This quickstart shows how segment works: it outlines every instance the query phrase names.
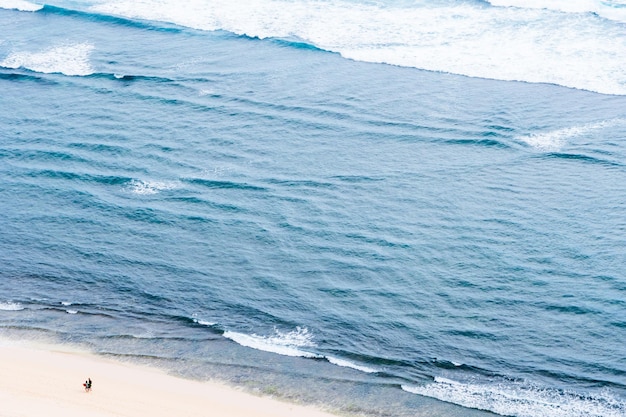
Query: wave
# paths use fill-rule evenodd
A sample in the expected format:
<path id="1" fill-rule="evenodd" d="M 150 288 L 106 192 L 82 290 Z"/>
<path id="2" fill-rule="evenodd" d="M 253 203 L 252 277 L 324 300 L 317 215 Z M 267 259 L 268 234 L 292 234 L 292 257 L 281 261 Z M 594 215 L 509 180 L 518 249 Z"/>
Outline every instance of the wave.
<path id="1" fill-rule="evenodd" d="M 518 140 L 540 151 L 556 152 L 561 150 L 571 139 L 582 136 L 588 135 L 595 131 L 616 126 L 625 124 L 626 120 L 619 118 L 608 120 L 590 123 L 584 125 L 567 127 L 543 132 L 534 133 L 518 137 Z"/>
<path id="2" fill-rule="evenodd" d="M 22 68 L 41 73 L 59 73 L 70 76 L 82 76 L 91 75 L 94 71 L 90 62 L 90 56 L 95 47 L 91 43 L 71 43 L 58 45 L 39 51 L 12 51 L 0 64 L 2 67 L 14 69 Z"/>
<path id="3" fill-rule="evenodd" d="M 180 32 L 182 29 L 175 27 L 164 27 L 163 24 L 159 25 L 153 25 L 148 22 L 126 19 L 114 16 L 99 14 L 95 14 L 79 10 L 55 6 L 48 4 L 41 4 L 29 2 L 25 0 L 0 0 L 0 9 L 11 10 L 15 10 L 23 12 L 37 12 L 47 14 L 55 14 L 67 16 L 82 16 L 91 20 L 98 20 L 121 25 L 153 30 L 159 31 Z"/>
<path id="4" fill-rule="evenodd" d="M 200 30 L 213 31 L 221 30 L 252 38 L 294 41 L 294 47 L 308 46 L 341 54 L 345 58 L 360 61 L 389 64 L 490 79 L 554 84 L 607 94 L 626 95 L 626 70 L 620 59 L 626 37 L 620 23 L 601 19 L 595 14 L 564 13 L 542 7 L 531 8 L 497 7 L 492 3 L 445 2 L 425 6 L 422 2 L 385 5 L 334 0 L 321 2 L 317 1 L 253 0 L 244 7 L 227 0 L 195 0 L 186 3 L 183 9 L 176 0 L 104 0 L 90 6 L 92 12 L 137 19 L 171 23 Z M 612 10 L 616 16 L 624 11 L 617 2 L 594 2 L 601 9 Z"/>
<path id="5" fill-rule="evenodd" d="M 569 13 L 594 13 L 604 18 L 620 22 L 626 22 L 626 2 L 622 0 L 589 0 L 583 1 L 561 0 L 487 0 L 491 5 L 501 7 L 511 7 L 522 8 L 543 9 L 552 10 Z"/>
<path id="6" fill-rule="evenodd" d="M 38 83 L 44 85 L 56 85 L 56 82 L 53 80 L 48 80 L 34 74 L 22 74 L 14 72 L 10 72 L 8 73 L 0 73 L 0 80 L 18 81 Z"/>
<path id="7" fill-rule="evenodd" d="M 356 364 L 347 360 L 334 357 L 330 356 L 326 356 L 326 358 L 330 363 L 338 366 L 351 368 L 362 372 L 369 373 L 375 373 L 379 371 L 373 368 L 361 365 Z"/>
<path id="8" fill-rule="evenodd" d="M 95 20 L 111 24 L 163 32 L 180 32 L 181 28 L 173 26 L 167 26 L 162 23 L 160 24 L 153 24 L 150 22 L 128 19 L 110 15 L 93 13 L 86 11 L 54 6 L 47 4 L 36 10 L 38 13 L 51 14 L 51 15 L 56 14 L 64 16 L 76 16 L 91 20 Z"/>
<path id="9" fill-rule="evenodd" d="M 509 381 L 495 382 L 491 384 L 471 383 L 463 383 L 444 378 L 438 378 L 432 383 L 421 386 L 402 385 L 402 389 L 408 392 L 425 396 L 471 408 L 490 411 L 502 415 L 520 417 L 616 417 L 623 416 L 626 411 L 626 403 L 608 392 L 597 395 L 584 396 L 555 389 L 550 389 L 521 382 Z"/>
<path id="10" fill-rule="evenodd" d="M 217 323 L 199 319 L 193 319 L 194 323 L 196 323 L 202 326 L 212 327 L 216 325 L 217 325 Z"/>
<path id="11" fill-rule="evenodd" d="M 22 0 L 0 0 L 0 9 L 16 10 L 30 12 L 41 10 L 45 6 Z"/>
<path id="12" fill-rule="evenodd" d="M 226 331 L 223 336 L 234 341 L 243 346 L 259 350 L 287 356 L 311 358 L 323 358 L 319 355 L 302 349 L 315 346 L 312 342 L 312 337 L 306 328 L 302 328 L 298 327 L 295 331 L 284 333 L 275 329 L 275 334 L 271 336 L 262 336 L 254 334 L 250 335 L 231 331 Z"/>
<path id="13" fill-rule="evenodd" d="M 128 184 L 126 188 L 129 192 L 139 195 L 153 195 L 163 191 L 175 189 L 180 187 L 180 182 L 174 181 L 153 181 L 133 179 Z"/>
<path id="14" fill-rule="evenodd" d="M 227 0 L 195 0 L 186 2 L 184 9 L 176 0 L 101 0 L 85 4 L 86 10 L 73 10 L 50 5 L 42 6 L 19 0 L 0 0 L 1 7 L 55 14 L 81 16 L 86 19 L 149 30 L 179 31 L 184 27 L 207 31 L 223 31 L 250 38 L 271 40 L 280 46 L 334 52 L 352 60 L 401 66 L 489 79 L 552 84 L 606 94 L 626 95 L 626 68 L 622 64 L 623 46 L 626 41 L 623 25 L 626 20 L 626 3 L 622 0 L 591 0 L 583 2 L 536 0 L 496 0 L 481 2 L 435 2 L 431 4 L 401 2 L 377 3 L 340 0 L 319 1 L 253 0 L 244 7 Z M 94 73 L 88 59 L 93 46 L 86 44 L 57 46 L 40 52 L 13 52 L 1 65 L 12 68 L 23 67 L 34 71 L 58 73 L 69 75 L 88 75 Z"/>
<path id="15" fill-rule="evenodd" d="M 314 359 L 323 359 L 334 365 L 349 368 L 366 373 L 375 373 L 380 371 L 373 368 L 359 364 L 353 362 L 336 356 L 327 356 L 312 352 L 316 347 L 312 336 L 306 328 L 297 327 L 295 331 L 287 332 L 282 332 L 276 329 L 274 335 L 270 336 L 262 336 L 254 334 L 250 335 L 231 331 L 226 331 L 223 336 L 243 346 L 254 349 L 286 356 L 307 358 Z"/>
<path id="16" fill-rule="evenodd" d="M 0 310 L 3 311 L 17 311 L 24 310 L 24 308 L 22 304 L 14 302 L 0 302 Z"/>

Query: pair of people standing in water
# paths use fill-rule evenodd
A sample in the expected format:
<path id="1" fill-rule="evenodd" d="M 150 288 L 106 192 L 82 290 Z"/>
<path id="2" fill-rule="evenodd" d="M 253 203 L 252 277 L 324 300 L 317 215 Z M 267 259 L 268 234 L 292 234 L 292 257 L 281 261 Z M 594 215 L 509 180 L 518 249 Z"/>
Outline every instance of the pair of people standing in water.
<path id="1" fill-rule="evenodd" d="M 90 392 L 92 387 L 92 381 L 89 377 L 83 384 L 84 387 L 86 392 Z"/>

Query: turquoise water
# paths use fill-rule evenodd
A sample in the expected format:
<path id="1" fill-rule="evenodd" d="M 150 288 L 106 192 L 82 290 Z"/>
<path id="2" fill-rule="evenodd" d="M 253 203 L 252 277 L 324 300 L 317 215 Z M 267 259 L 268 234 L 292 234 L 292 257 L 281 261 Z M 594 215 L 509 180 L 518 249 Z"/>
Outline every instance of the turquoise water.
<path id="1" fill-rule="evenodd" d="M 193 1 L 183 11 L 174 1 L 55 2 L 48 6 L 0 1 L 0 264 L 0 335 L 82 344 L 99 353 L 153 364 L 192 378 L 219 379 L 260 392 L 311 403 L 325 403 L 342 412 L 397 416 L 459 416 L 495 414 L 517 416 L 624 416 L 626 407 L 626 145 L 626 82 L 621 59 L 626 48 L 626 29 L 618 2 L 597 2 L 595 9 L 569 10 L 577 3 L 533 9 L 516 8 L 514 2 L 355 2 L 259 1 L 237 9 L 224 2 Z M 536 52 L 521 52 L 508 51 L 536 40 Z"/>

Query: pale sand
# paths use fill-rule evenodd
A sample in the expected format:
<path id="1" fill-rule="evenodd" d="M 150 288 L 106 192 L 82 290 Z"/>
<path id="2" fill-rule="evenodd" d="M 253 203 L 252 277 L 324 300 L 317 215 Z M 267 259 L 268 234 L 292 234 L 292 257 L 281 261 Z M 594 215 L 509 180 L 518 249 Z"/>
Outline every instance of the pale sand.
<path id="1" fill-rule="evenodd" d="M 0 340 L 0 417 L 143 417 L 193 417 L 197 416 L 261 417 L 268 416 L 329 417 L 333 416 L 313 408 L 288 403 L 265 397 L 259 397 L 213 382 L 203 382 L 179 378 L 153 368 L 119 362 L 63 346 L 56 346 Z M 89 376 L 93 382 L 93 389 L 89 394 L 84 391 L 82 384 Z"/>

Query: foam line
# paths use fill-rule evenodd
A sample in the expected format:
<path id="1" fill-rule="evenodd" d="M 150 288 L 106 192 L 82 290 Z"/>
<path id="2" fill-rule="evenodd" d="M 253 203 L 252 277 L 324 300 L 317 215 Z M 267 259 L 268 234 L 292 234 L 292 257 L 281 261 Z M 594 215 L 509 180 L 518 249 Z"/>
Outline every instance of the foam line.
<path id="1" fill-rule="evenodd" d="M 295 357 L 316 358 L 321 358 L 321 356 L 306 351 L 300 348 L 306 346 L 311 346 L 308 341 L 298 336 L 298 333 L 289 333 L 285 334 L 277 332 L 275 336 L 270 337 L 260 336 L 255 334 L 251 335 L 230 331 L 226 331 L 223 336 L 228 338 L 243 346 L 263 351 L 270 352 L 282 355 Z"/>
<path id="2" fill-rule="evenodd" d="M 435 382 L 421 386 L 401 386 L 405 391 L 476 409 L 487 410 L 504 416 L 525 417 L 623 417 L 626 410 L 626 403 L 608 393 L 601 396 L 582 396 L 553 389 L 521 383 L 500 381 L 491 384 L 469 383 L 463 383 L 444 378 L 435 378 Z"/>
<path id="3" fill-rule="evenodd" d="M 620 22 L 626 22 L 626 2 L 618 0 L 585 0 L 581 1 L 563 0 L 488 0 L 493 6 L 504 7 L 528 8 L 553 10 L 568 13 L 593 13 L 608 19 Z"/>
<path id="4" fill-rule="evenodd" d="M 378 372 L 377 370 L 372 368 L 356 364 L 349 361 L 329 356 L 325 358 L 331 363 L 338 366 L 351 368 L 362 372 L 369 373 L 374 373 Z"/>
<path id="5" fill-rule="evenodd" d="M 44 7 L 41 5 L 22 0 L 0 0 L 0 8 L 4 9 L 24 11 L 28 12 L 32 12 L 40 10 Z"/>
<path id="6" fill-rule="evenodd" d="M 10 302 L 0 302 L 0 310 L 7 311 L 19 311 L 24 309 L 24 307 L 19 303 L 12 302 L 8 301 Z"/>
<path id="7" fill-rule="evenodd" d="M 202 1 L 190 0 L 183 9 L 176 0 L 105 0 L 92 7 L 92 11 L 135 19 L 162 21 L 202 30 L 222 30 L 259 39 L 299 39 L 299 43 L 338 53 L 346 58 L 360 61 L 382 63 L 491 79 L 554 84 L 608 94 L 626 94 L 626 69 L 621 59 L 626 36 L 619 22 L 626 22 L 618 16 L 626 13 L 626 7 L 616 7 L 618 3 L 596 0 L 587 2 L 592 6 L 566 6 L 577 2 L 557 1 L 556 9 L 572 10 L 568 12 L 548 9 L 549 0 L 530 2 L 538 7 L 497 7 L 465 2 L 430 5 L 418 4 L 398 6 L 333 0 L 323 2 L 308 0 L 293 2 L 281 0 L 250 0 L 244 8 L 229 0 Z M 593 10 L 612 16 L 613 21 L 599 19 Z M 521 5 L 522 1 L 495 1 L 491 4 Z M 578 10 L 589 10 L 581 15 Z"/>
<path id="8" fill-rule="evenodd" d="M 624 119 L 614 119 L 591 123 L 579 126 L 574 126 L 522 136 L 519 139 L 523 142 L 538 150 L 552 152 L 561 150 L 567 144 L 569 140 L 590 134 L 598 130 L 623 124 L 626 122 Z"/>
<path id="9" fill-rule="evenodd" d="M 22 68 L 37 72 L 46 73 L 60 73 L 71 76 L 85 76 L 94 73 L 90 63 L 90 55 L 94 48 L 94 46 L 88 43 L 75 43 L 55 46 L 38 52 L 24 51 L 15 51 L 9 54 L 0 64 L 0 66 L 13 69 Z"/>

